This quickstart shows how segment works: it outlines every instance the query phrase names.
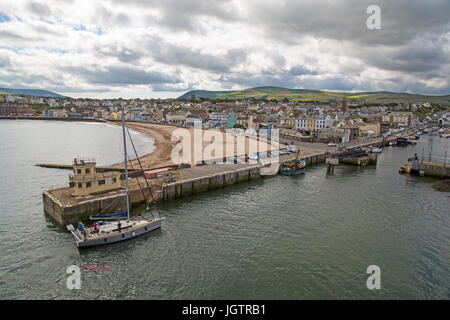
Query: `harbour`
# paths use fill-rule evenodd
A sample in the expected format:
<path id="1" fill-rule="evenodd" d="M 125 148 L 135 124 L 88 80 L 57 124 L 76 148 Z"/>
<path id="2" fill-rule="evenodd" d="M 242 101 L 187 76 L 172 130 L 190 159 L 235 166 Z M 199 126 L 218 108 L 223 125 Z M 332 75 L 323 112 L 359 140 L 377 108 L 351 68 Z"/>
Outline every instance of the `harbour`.
<path id="1" fill-rule="evenodd" d="M 27 124 L 29 140 L 14 141 L 14 130 L 20 130 L 20 123 L 15 123 L 16 128 L 1 126 L 11 141 L 2 145 L 2 197 L 10 200 L 4 203 L 0 236 L 2 241 L 1 287 L 3 297 L 58 298 L 140 298 L 163 299 L 193 298 L 198 299 L 255 298 L 266 299 L 275 297 L 291 299 L 326 298 L 445 298 L 448 294 L 448 267 L 446 262 L 450 258 L 446 243 L 448 232 L 448 195 L 431 189 L 432 178 L 398 174 L 398 169 L 412 154 L 433 148 L 435 157 L 444 157 L 436 152 L 448 148 L 448 139 L 423 135 L 418 143 L 405 148 L 385 147 L 378 157 L 376 165 L 364 166 L 337 165 L 333 174 L 327 174 L 325 159 L 318 156 L 309 159 L 305 174 L 292 177 L 278 175 L 264 177 L 167 201 L 161 201 L 159 207 L 166 220 L 162 229 L 133 240 L 83 252 L 73 247 L 69 233 L 42 210 L 42 189 L 67 183 L 67 170 L 36 168 L 35 163 L 63 162 L 73 157 L 73 152 L 55 138 L 47 148 L 58 148 L 58 154 L 40 155 L 39 132 L 58 130 L 53 125 L 47 129 L 36 121 L 36 128 Z M 102 149 L 102 132 L 105 125 L 86 127 L 73 122 L 73 127 L 64 126 L 65 130 L 77 132 L 82 127 L 90 137 L 95 130 L 98 142 L 93 145 L 99 165 L 109 166 L 119 162 L 120 149 L 106 157 L 109 149 Z M 367 291 L 363 285 L 368 260 L 388 269 L 384 290 L 376 293 Z M 65 287 L 65 268 L 76 263 L 83 271 L 83 291 L 68 291 Z M 23 186 L 16 182 L 22 176 L 31 178 L 34 183 Z M 119 276 L 125 269 L 129 276 L 125 279 Z M 33 281 L 26 285 L 31 276 Z"/>
<path id="2" fill-rule="evenodd" d="M 223 162 L 222 164 L 207 164 L 204 160 L 201 165 L 186 164 L 182 166 L 167 162 L 171 167 L 159 168 L 155 171 L 167 169 L 176 170 L 177 179 L 171 178 L 172 171 L 165 173 L 169 180 L 164 182 L 162 178 L 149 180 L 154 192 L 151 196 L 147 191 L 141 190 L 140 186 L 148 183 L 132 165 L 131 171 L 136 173 L 136 181 L 131 181 L 130 192 L 131 206 L 138 206 L 146 203 L 149 199 L 157 201 L 166 201 L 213 190 L 264 176 L 264 167 L 261 161 L 252 161 L 246 153 L 247 163 L 239 164 L 226 163 L 229 157 L 213 160 Z M 119 189 L 124 187 L 124 175 L 116 175 L 118 185 L 101 192 L 91 190 L 83 196 L 75 196 L 72 191 L 73 186 L 45 191 L 43 195 L 44 211 L 63 226 L 87 219 L 90 215 L 125 210 L 123 198 L 123 193 Z M 393 139 L 371 138 L 354 141 L 350 144 L 341 144 L 332 150 L 328 149 L 320 151 L 299 146 L 284 154 L 277 157 L 275 165 L 275 171 L 287 175 L 303 173 L 307 166 L 327 162 L 328 172 L 334 172 L 334 166 L 340 164 L 363 166 L 376 164 L 377 158 L 377 153 L 372 153 L 371 149 L 387 145 Z M 123 172 L 123 164 L 107 167 L 98 167 L 94 165 L 91 171 L 106 172 Z M 72 169 L 76 171 L 74 165 L 54 164 L 41 164 L 36 166 L 49 168 Z M 291 171 L 294 162 L 301 163 L 301 168 Z M 412 131 L 406 131 L 398 140 L 410 135 Z M 279 148 L 286 150 L 286 145 L 280 144 Z M 270 163 L 275 158 L 268 158 Z M 240 154 L 232 154 L 236 158 Z M 93 179 L 92 183 L 96 183 L 97 179 Z M 381 147 L 377 150 L 381 153 Z M 139 129 L 143 126 L 138 124 Z M 328 159 L 337 160 L 332 162 Z M 90 187 L 92 182 L 88 182 Z"/>

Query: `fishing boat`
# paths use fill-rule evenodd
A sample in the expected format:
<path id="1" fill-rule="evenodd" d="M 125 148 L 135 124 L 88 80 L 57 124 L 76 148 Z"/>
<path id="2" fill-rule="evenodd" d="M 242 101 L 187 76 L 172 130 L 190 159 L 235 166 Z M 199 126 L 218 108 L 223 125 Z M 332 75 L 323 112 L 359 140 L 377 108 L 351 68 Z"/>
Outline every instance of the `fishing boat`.
<path id="1" fill-rule="evenodd" d="M 306 162 L 303 158 L 302 160 L 298 159 L 299 158 L 300 150 L 297 150 L 297 155 L 296 159 L 291 160 L 287 162 L 282 163 L 279 168 L 279 173 L 283 175 L 290 175 L 288 176 L 304 173 L 304 171 L 306 166 Z"/>
<path id="2" fill-rule="evenodd" d="M 306 164 L 305 160 L 293 160 L 280 165 L 279 172 L 279 173 L 283 175 L 289 175 L 289 176 L 293 175 L 297 175 L 303 173 L 304 173 Z"/>
<path id="3" fill-rule="evenodd" d="M 86 227 L 82 222 L 78 222 L 77 229 L 71 224 L 65 227 L 72 233 L 74 243 L 78 247 L 88 247 L 109 244 L 134 238 L 154 230 L 160 228 L 162 222 L 166 219 L 160 216 L 149 185 L 144 175 L 146 184 L 153 201 L 147 203 L 147 211 L 152 218 L 135 220 L 130 220 L 130 204 L 128 182 L 128 160 L 126 144 L 126 131 L 127 131 L 138 161 L 140 168 L 143 173 L 143 170 L 132 139 L 125 124 L 125 109 L 123 106 L 122 115 L 123 142 L 124 148 L 126 193 L 125 191 L 126 207 L 126 211 L 116 213 L 95 215 L 90 217 L 93 220 L 97 220 L 92 227 Z M 140 188 L 145 200 L 144 192 L 136 176 Z M 150 208 L 157 210 L 155 215 Z M 105 220 L 114 220 L 112 221 L 103 221 Z"/>

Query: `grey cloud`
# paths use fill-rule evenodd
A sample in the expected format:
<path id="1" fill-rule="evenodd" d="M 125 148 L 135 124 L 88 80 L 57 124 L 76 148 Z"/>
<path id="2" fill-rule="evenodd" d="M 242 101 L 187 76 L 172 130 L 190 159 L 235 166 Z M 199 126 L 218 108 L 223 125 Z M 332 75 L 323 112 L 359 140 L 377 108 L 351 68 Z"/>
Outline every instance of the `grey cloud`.
<path id="1" fill-rule="evenodd" d="M 95 50 L 104 55 L 114 57 L 123 62 L 128 63 L 138 64 L 140 59 L 145 56 L 152 57 L 155 61 L 172 66 L 176 65 L 216 72 L 229 72 L 233 67 L 245 62 L 247 55 L 246 51 L 242 49 L 229 49 L 225 54 L 219 55 L 204 54 L 185 46 L 176 45 L 169 43 L 158 37 L 148 37 L 143 39 L 142 45 L 137 49 L 126 47 L 121 45 L 97 46 Z"/>
<path id="2" fill-rule="evenodd" d="M 437 75 L 443 69 L 450 67 L 450 59 L 448 50 L 449 42 L 446 38 L 442 37 L 438 38 L 432 37 L 430 38 L 422 38 L 414 39 L 402 45 L 393 47 L 363 47 L 355 49 L 353 54 L 363 61 L 367 65 L 390 71 L 399 71 L 408 74 L 418 73 L 422 77 L 431 78 Z"/>
<path id="3" fill-rule="evenodd" d="M 153 91 L 178 92 L 183 92 L 193 90 L 193 86 L 189 85 L 186 84 L 180 87 L 181 86 L 173 86 L 165 84 L 152 84 L 151 86 Z"/>
<path id="4" fill-rule="evenodd" d="M 419 0 L 401 0 L 385 2 L 381 0 L 359 0 L 325 1 L 306 0 L 302 1 L 262 2 L 253 2 L 253 9 L 249 18 L 251 22 L 258 24 L 269 36 L 290 43 L 296 42 L 297 39 L 307 35 L 319 38 L 350 41 L 366 45 L 374 45 L 378 44 L 395 45 L 405 42 L 423 34 L 431 33 L 446 33 L 449 29 L 450 6 L 446 0 L 423 1 Z M 382 30 L 369 30 L 366 26 L 366 21 L 368 17 L 366 10 L 369 5 L 379 5 L 381 9 L 381 20 Z"/>
<path id="5" fill-rule="evenodd" d="M 241 49 L 229 49 L 225 55 L 218 55 L 216 56 L 195 51 L 187 47 L 174 45 L 157 38 L 150 38 L 146 41 L 148 53 L 157 61 L 171 65 L 182 65 L 187 67 L 219 72 L 227 72 L 235 66 L 244 62 L 247 56 L 246 52 Z"/>
<path id="6" fill-rule="evenodd" d="M 158 9 L 161 15 L 160 17 L 156 17 L 150 16 L 146 22 L 150 24 L 158 25 L 160 27 L 166 27 L 173 31 L 184 31 L 201 33 L 206 31 L 201 26 L 199 22 L 201 17 L 213 17 L 225 21 L 237 21 L 239 18 L 237 9 L 232 1 L 228 0 L 218 0 L 214 1 L 206 0 L 192 0 L 188 1 L 168 0 L 163 1 L 153 0 L 128 0 L 125 5 L 130 5 L 138 6 L 143 9 Z M 125 3 L 120 0 L 112 0 L 113 3 L 120 5 Z"/>
<path id="7" fill-rule="evenodd" d="M 32 12 L 41 17 L 45 17 L 51 14 L 51 12 L 48 6 L 44 4 L 39 3 L 34 1 L 28 3 L 27 8 Z"/>
<path id="8" fill-rule="evenodd" d="M 319 73 L 316 71 L 310 70 L 301 65 L 296 65 L 298 66 L 293 66 L 289 71 L 290 74 L 294 76 L 305 75 L 316 75 Z"/>
<path id="9" fill-rule="evenodd" d="M 94 86 L 120 86 L 147 85 L 155 91 L 182 90 L 196 85 L 197 78 L 179 80 L 190 72 L 207 71 L 200 73 L 209 81 L 220 80 L 217 85 L 223 88 L 262 86 L 260 85 L 333 90 L 373 90 L 404 91 L 433 94 L 449 92 L 450 57 L 449 53 L 450 7 L 448 0 L 398 0 L 394 1 L 372 0 L 311 0 L 293 1 L 281 0 L 267 1 L 251 0 L 240 3 L 236 1 L 214 1 L 204 0 L 180 1 L 132 0 L 125 2 L 117 0 L 109 0 L 111 3 L 91 4 L 95 9 L 95 18 L 90 24 L 104 28 L 105 34 L 101 36 L 97 48 L 90 52 L 92 45 L 88 42 L 85 48 L 87 57 L 93 55 L 97 61 L 87 61 L 81 67 L 47 66 L 41 77 L 27 70 L 27 66 L 20 64 L 20 56 L 41 47 L 54 48 L 55 43 L 64 43 L 65 35 L 73 30 L 60 28 L 63 13 L 71 18 L 70 6 L 48 3 L 29 2 L 26 9 L 34 13 L 38 20 L 53 21 L 57 27 L 24 19 L 14 31 L 7 29 L 0 31 L 0 39 L 13 49 L 24 48 L 14 60 L 14 66 L 25 68 L 14 79 L 13 74 L 2 75 L 1 82 L 9 81 L 13 84 L 48 84 L 64 88 L 64 82 L 46 76 L 46 71 L 51 72 L 62 70 Z M 226 32 L 228 27 L 241 28 L 243 38 L 255 36 L 249 44 L 243 43 L 237 49 L 226 43 L 220 44 L 221 54 L 212 54 L 192 48 L 189 42 L 175 43 L 167 40 L 181 32 L 195 33 L 196 41 L 204 36 L 206 50 L 208 34 L 218 19 Z M 381 6 L 382 30 L 369 31 L 366 26 L 366 7 L 373 4 Z M 359 74 L 371 67 L 391 72 L 390 80 L 381 79 L 361 80 Z M 308 51 L 310 41 L 319 48 L 329 48 L 338 55 L 330 59 L 329 55 L 312 56 Z M 292 65 L 292 55 L 291 44 L 307 44 L 300 48 L 299 56 L 306 64 Z M 266 66 L 259 66 L 258 61 L 250 61 L 255 47 L 260 48 L 257 53 L 273 60 Z M 115 57 L 117 66 L 101 67 L 96 62 L 106 57 Z M 119 25 L 128 39 L 116 39 L 110 31 Z M 170 74 L 161 72 L 161 65 L 170 66 L 169 71 L 176 65 L 179 70 Z M 151 68 L 157 71 L 147 71 L 146 57 L 158 62 Z M 8 67 L 8 61 L 0 57 L 0 68 Z M 258 70 L 250 72 L 246 65 L 247 60 Z M 36 55 L 35 71 L 42 61 Z M 132 16 L 130 12 L 137 8 L 142 12 Z M 146 16 L 152 16 L 151 20 L 139 20 Z M 160 36 L 141 36 L 145 34 L 160 34 Z M 326 69 L 331 63 L 337 63 L 333 68 Z M 430 83 L 439 83 L 440 87 L 433 87 Z M 284 55 L 285 47 L 291 52 Z M 315 68 L 320 62 L 320 69 Z"/>
<path id="10" fill-rule="evenodd" d="M 119 51 L 117 56 L 119 60 L 126 63 L 130 63 L 138 61 L 143 55 L 142 53 L 135 51 L 127 50 L 123 50 L 123 49 Z"/>
<path id="11" fill-rule="evenodd" d="M 105 68 L 101 68 L 97 66 L 93 68 L 79 67 L 64 67 L 60 68 L 62 71 L 67 72 L 83 79 L 91 84 L 109 85 L 113 86 L 128 85 L 145 85 L 165 83 L 178 83 L 180 80 L 175 76 L 171 76 L 164 73 L 153 71 L 145 71 L 137 68 L 126 66 L 110 66 Z"/>
<path id="12" fill-rule="evenodd" d="M 109 9 L 101 4 L 97 4 L 95 8 L 95 24 L 100 25 L 105 27 L 118 26 L 126 27 L 129 26 L 132 20 L 128 15 L 125 10 L 118 12 Z"/>

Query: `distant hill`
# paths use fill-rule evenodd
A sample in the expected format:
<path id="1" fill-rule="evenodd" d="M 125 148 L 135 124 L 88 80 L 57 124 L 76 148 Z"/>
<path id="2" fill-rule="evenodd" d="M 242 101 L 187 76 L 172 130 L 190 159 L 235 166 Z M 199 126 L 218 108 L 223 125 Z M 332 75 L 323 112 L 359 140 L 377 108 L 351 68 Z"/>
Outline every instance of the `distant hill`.
<path id="1" fill-rule="evenodd" d="M 66 97 L 50 91 L 37 89 L 17 89 L 1 88 L 0 86 L 0 92 L 3 92 L 8 93 L 14 95 L 27 95 L 41 97 L 62 98 Z"/>
<path id="2" fill-rule="evenodd" d="M 292 89 L 276 87 L 256 87 L 247 89 L 235 91 L 214 91 L 196 90 L 190 91 L 179 97 L 180 98 L 190 99 L 192 94 L 197 98 L 234 99 L 252 99 L 282 100 L 286 98 L 290 100 L 307 102 L 311 101 L 324 102 L 341 102 L 344 97 L 350 102 L 374 104 L 404 103 L 428 102 L 433 103 L 450 105 L 450 95 L 443 96 L 425 95 L 401 93 L 397 93 L 385 91 L 373 92 L 360 92 L 356 93 L 346 92 L 335 92 L 318 90 L 298 89 Z"/>

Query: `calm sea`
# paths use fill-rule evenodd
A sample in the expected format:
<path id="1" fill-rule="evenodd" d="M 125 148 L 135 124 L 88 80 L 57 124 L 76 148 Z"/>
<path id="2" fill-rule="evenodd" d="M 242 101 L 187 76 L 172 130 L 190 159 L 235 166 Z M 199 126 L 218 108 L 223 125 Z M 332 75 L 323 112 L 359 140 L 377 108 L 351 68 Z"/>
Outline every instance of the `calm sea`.
<path id="1" fill-rule="evenodd" d="M 161 214 L 167 218 L 162 229 L 132 240 L 107 246 L 80 250 L 73 245 L 70 234 L 43 213 L 41 193 L 49 188 L 67 185 L 68 171 L 35 167 L 38 162 L 69 163 L 76 156 L 93 156 L 101 166 L 122 161 L 121 128 L 104 124 L 43 121 L 0 121 L 0 299 L 13 299 L 247 299 L 450 299 L 450 221 L 449 216 L 450 194 L 434 191 L 430 184 L 435 180 L 398 174 L 399 166 L 415 153 L 428 155 L 432 146 L 433 156 L 442 157 L 449 148 L 449 139 L 422 136 L 416 146 L 384 148 L 376 166 L 361 168 L 343 165 L 337 167 L 333 175 L 327 175 L 325 164 L 309 168 L 304 175 L 295 177 L 273 176 L 159 205 Z M 381 289 L 372 291 L 366 288 L 366 270 L 369 265 L 378 265 L 381 269 Z M 66 268 L 75 264 L 81 268 L 81 290 L 68 290 Z M 140 154 L 152 152 L 153 140 L 135 131 L 134 139 Z"/>

